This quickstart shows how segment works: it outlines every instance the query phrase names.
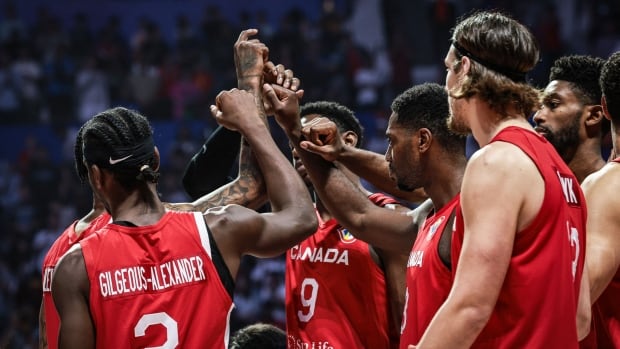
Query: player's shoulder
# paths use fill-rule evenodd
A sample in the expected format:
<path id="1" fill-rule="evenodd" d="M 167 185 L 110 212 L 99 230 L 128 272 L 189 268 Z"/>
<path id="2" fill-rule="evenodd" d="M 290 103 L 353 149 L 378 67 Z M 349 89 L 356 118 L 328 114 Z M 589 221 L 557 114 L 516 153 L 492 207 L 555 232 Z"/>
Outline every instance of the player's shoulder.
<path id="1" fill-rule="evenodd" d="M 474 172 L 476 176 L 481 175 L 493 176 L 515 174 L 515 171 L 533 171 L 538 172 L 532 159 L 520 148 L 516 145 L 508 142 L 497 141 L 489 144 L 483 147 L 473 154 L 467 164 L 466 170 L 466 174 Z"/>
<path id="2" fill-rule="evenodd" d="M 602 192 L 608 193 L 613 188 L 620 186 L 620 163 L 610 162 L 598 171 L 591 174 L 583 181 L 582 188 L 586 196 Z M 610 198 L 616 196 L 612 195 L 609 195 Z"/>
<path id="3" fill-rule="evenodd" d="M 84 258 L 82 248 L 80 244 L 73 244 L 69 249 L 58 261 L 55 273 L 62 272 L 71 272 L 84 265 Z"/>

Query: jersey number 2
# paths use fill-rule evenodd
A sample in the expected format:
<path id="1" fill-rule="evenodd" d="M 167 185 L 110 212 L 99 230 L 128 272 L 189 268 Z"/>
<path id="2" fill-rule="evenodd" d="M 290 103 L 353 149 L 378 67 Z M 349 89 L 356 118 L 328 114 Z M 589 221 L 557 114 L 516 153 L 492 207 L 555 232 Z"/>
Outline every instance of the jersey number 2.
<path id="1" fill-rule="evenodd" d="M 167 338 L 166 342 L 160 346 L 154 347 L 148 347 L 144 349 L 173 349 L 177 347 L 179 343 L 177 322 L 165 312 L 161 312 L 157 313 L 152 313 L 143 315 L 134 328 L 134 333 L 135 337 L 141 337 L 145 335 L 146 329 L 152 325 L 156 325 L 161 324 L 166 328 Z"/>
<path id="2" fill-rule="evenodd" d="M 302 306 L 308 308 L 307 313 L 304 313 L 301 309 L 297 313 L 298 317 L 301 322 L 307 322 L 311 319 L 314 314 L 315 308 L 318 292 L 319 286 L 315 278 L 305 278 L 302 283 L 301 288 L 301 292 L 300 296 Z M 305 291 L 310 288 L 309 292 Z"/>

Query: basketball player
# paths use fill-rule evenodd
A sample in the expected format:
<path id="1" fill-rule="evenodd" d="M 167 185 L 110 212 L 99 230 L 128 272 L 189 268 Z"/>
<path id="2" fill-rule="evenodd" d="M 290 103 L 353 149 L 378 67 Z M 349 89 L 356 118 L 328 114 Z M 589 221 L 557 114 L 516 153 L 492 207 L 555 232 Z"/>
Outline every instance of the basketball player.
<path id="1" fill-rule="evenodd" d="M 446 78 L 451 116 L 448 123 L 453 130 L 464 133 L 471 132 L 481 147 L 468 162 L 463 179 L 461 194 L 462 219 L 457 216 L 452 255 L 456 269 L 452 288 L 446 301 L 435 315 L 419 343 L 414 343 L 420 348 L 519 348 L 534 347 L 577 348 L 579 338 L 576 323 L 578 305 L 580 295 L 588 297 L 587 287 L 582 287 L 582 272 L 585 280 L 584 259 L 586 210 L 583 195 L 576 178 L 549 143 L 534 131 L 526 119 L 538 103 L 537 91 L 525 83 L 525 75 L 538 61 L 539 53 L 534 37 L 523 25 L 504 15 L 494 12 L 477 12 L 463 19 L 454 29 L 450 48 L 445 60 Z"/>

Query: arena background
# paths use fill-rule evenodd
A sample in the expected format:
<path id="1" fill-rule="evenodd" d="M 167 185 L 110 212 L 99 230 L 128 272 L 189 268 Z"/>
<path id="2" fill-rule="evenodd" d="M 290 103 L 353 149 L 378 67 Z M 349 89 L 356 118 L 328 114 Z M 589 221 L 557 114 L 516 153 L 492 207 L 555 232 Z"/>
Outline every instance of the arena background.
<path id="1" fill-rule="evenodd" d="M 392 98 L 413 84 L 428 81 L 444 82 L 443 57 L 448 47 L 449 30 L 459 16 L 474 9 L 502 9 L 530 27 L 539 40 L 542 51 L 541 62 L 529 78 L 537 87 L 545 85 L 551 61 L 567 53 L 596 55 L 604 58 L 620 49 L 620 2 L 615 0 L 497 1 L 473 0 L 454 1 L 440 0 L 269 0 L 207 1 L 185 0 L 24 0 L 0 3 L 0 348 L 35 348 L 37 343 L 37 319 L 41 296 L 41 260 L 51 244 L 64 228 L 91 208 L 91 195 L 87 186 L 79 183 L 73 171 L 73 144 L 77 127 L 96 112 L 119 105 L 138 109 L 153 121 L 156 140 L 162 154 L 162 176 L 159 189 L 165 201 L 175 202 L 188 200 L 179 184 L 184 166 L 215 126 L 206 108 L 220 90 L 235 87 L 232 46 L 240 30 L 254 26 L 260 30 L 259 38 L 269 45 L 271 59 L 293 69 L 306 90 L 305 101 L 324 99 L 337 101 L 353 108 L 365 127 L 366 148 L 381 152 L 385 151 L 384 131 Z M 261 320 L 284 327 L 283 257 L 266 260 L 246 258 L 237 280 L 232 329 Z M 287 142 L 275 127 L 274 136 L 286 153 Z"/>

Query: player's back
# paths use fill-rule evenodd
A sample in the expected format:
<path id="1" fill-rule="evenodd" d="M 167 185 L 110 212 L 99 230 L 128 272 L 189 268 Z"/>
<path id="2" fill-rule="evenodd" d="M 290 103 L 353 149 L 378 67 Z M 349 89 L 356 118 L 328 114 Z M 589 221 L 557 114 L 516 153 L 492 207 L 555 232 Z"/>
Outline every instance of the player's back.
<path id="1" fill-rule="evenodd" d="M 211 256 L 219 257 L 201 213 L 167 212 L 155 225 L 138 227 L 111 224 L 97 234 L 81 242 L 90 284 L 90 307 L 95 327 L 98 348 L 140 348 L 149 347 L 226 348 L 229 331 L 228 320 L 232 305 L 232 299 L 221 281 Z"/>
<path id="2" fill-rule="evenodd" d="M 475 348 L 515 348 L 520 347 L 577 348 L 576 318 L 577 304 L 584 261 L 585 241 L 585 201 L 577 180 L 553 148 L 542 136 L 518 127 L 508 127 L 500 132 L 492 141 L 508 142 L 517 146 L 534 162 L 545 182 L 545 194 L 538 214 L 525 229 L 516 233 L 512 255 L 502 288 L 490 319 L 473 346 Z M 462 234 L 456 234 L 452 244 L 462 245 Z"/>

